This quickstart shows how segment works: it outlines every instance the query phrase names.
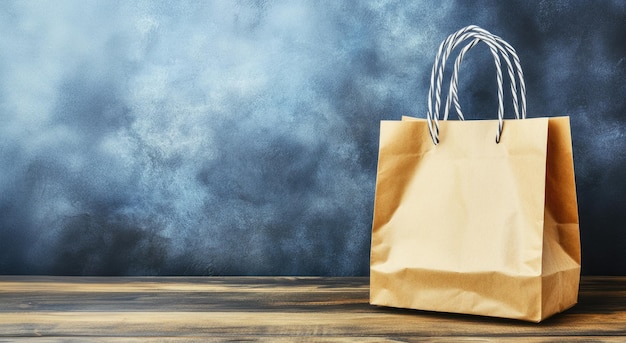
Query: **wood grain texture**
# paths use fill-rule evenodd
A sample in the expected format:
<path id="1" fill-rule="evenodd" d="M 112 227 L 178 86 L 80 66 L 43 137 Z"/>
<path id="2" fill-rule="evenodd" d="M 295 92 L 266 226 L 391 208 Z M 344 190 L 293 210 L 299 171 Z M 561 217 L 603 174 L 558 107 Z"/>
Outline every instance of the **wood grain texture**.
<path id="1" fill-rule="evenodd" d="M 560 341 L 583 342 L 620 342 L 626 340 L 626 277 L 583 277 L 578 305 L 539 324 L 492 318 L 377 307 L 368 304 L 368 278 L 223 277 L 63 277 L 0 276 L 0 342 L 30 340 L 39 342 L 64 341 L 115 341 L 132 342 L 147 338 L 168 342 L 219 341 L 257 341 L 376 342 L 393 341 L 416 342 L 545 342 Z"/>

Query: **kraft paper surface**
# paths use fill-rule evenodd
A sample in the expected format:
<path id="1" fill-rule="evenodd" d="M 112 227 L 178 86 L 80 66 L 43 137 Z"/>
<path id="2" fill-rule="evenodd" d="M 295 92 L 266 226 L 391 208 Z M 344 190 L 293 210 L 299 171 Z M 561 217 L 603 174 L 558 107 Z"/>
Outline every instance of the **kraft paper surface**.
<path id="1" fill-rule="evenodd" d="M 580 242 L 569 121 L 567 117 L 505 120 L 500 144 L 495 143 L 498 120 L 456 121 L 440 121 L 439 145 L 433 145 L 426 120 L 405 118 L 401 121 L 381 121 L 379 157 L 372 236 L 370 272 L 371 281 L 370 302 L 377 305 L 512 318 L 537 322 L 574 305 L 577 301 L 580 272 Z"/>

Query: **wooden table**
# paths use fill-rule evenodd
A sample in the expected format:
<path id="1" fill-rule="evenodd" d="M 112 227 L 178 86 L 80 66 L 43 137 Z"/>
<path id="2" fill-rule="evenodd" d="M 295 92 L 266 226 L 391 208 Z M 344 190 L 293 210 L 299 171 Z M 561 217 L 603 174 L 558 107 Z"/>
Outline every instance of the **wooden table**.
<path id="1" fill-rule="evenodd" d="M 376 307 L 368 305 L 368 279 L 360 277 L 334 278 L 250 277 L 62 277 L 0 276 L 0 342 L 25 340 L 39 342 L 62 341 L 118 341 L 122 342 L 145 341 L 146 337 L 159 341 L 183 342 L 194 341 L 248 341 L 382 342 L 387 341 L 428 342 L 541 342 L 556 341 L 579 342 L 626 342 L 626 277 L 583 277 L 578 306 L 538 324 L 500 319 Z"/>

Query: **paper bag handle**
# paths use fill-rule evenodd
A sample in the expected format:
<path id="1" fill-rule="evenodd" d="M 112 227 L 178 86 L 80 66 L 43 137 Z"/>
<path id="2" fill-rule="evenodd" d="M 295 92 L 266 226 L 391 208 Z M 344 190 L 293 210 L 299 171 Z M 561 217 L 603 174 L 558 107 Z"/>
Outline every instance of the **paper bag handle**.
<path id="1" fill-rule="evenodd" d="M 458 100 L 458 71 L 462 60 L 466 52 L 481 41 L 487 44 L 493 56 L 496 67 L 498 88 L 498 118 L 499 124 L 495 142 L 499 142 L 502 130 L 504 113 L 502 83 L 502 74 L 499 55 L 503 57 L 507 65 L 507 69 L 511 84 L 511 90 L 516 118 L 526 118 L 526 110 L 525 85 L 519 59 L 514 49 L 506 42 L 499 37 L 475 25 L 472 25 L 461 29 L 447 37 L 440 45 L 431 74 L 431 83 L 429 91 L 427 119 L 431 136 L 435 145 L 439 143 L 439 127 L 438 122 L 440 113 L 441 97 L 441 87 L 446 60 L 454 48 L 467 39 L 474 39 L 462 49 L 455 62 L 454 69 L 450 84 L 450 88 L 445 107 L 444 120 L 447 120 L 451 102 L 454 102 L 459 118 L 464 119 Z M 515 73 L 508 55 L 513 57 L 519 83 L 520 97 L 518 101 Z M 435 91 L 435 107 L 434 115 L 432 105 L 433 91 Z M 519 108 L 518 102 L 521 106 L 521 116 Z"/>
<path id="2" fill-rule="evenodd" d="M 477 37 L 470 43 L 463 48 L 460 53 L 455 62 L 448 95 L 446 102 L 444 116 L 444 120 L 447 120 L 448 115 L 451 102 L 454 102 L 457 113 L 460 119 L 464 120 L 458 99 L 458 73 L 460 64 L 466 52 L 468 51 L 480 41 L 486 42 L 489 46 L 491 51 L 494 56 L 494 62 L 496 63 L 498 91 L 498 130 L 496 134 L 496 143 L 499 143 L 503 127 L 504 110 L 502 88 L 502 74 L 500 68 L 500 61 L 497 52 L 499 52 L 504 59 L 507 65 L 507 70 L 509 75 L 512 98 L 515 112 L 515 118 L 520 120 L 520 115 L 519 110 L 515 77 L 508 53 L 503 47 L 496 42 L 493 35 L 486 35 L 480 32 L 473 34 L 465 34 L 469 37 Z M 522 96 L 523 107 L 522 118 L 525 118 L 525 97 Z M 458 39 L 462 41 L 463 37 Z"/>
<path id="3" fill-rule="evenodd" d="M 467 39 L 476 37 L 476 39 L 465 47 L 455 64 L 456 71 L 453 75 L 451 82 L 451 87 L 448 98 L 446 102 L 446 112 L 444 118 L 446 121 L 449 110 L 450 103 L 454 97 L 455 85 L 458 81 L 458 68 L 465 53 L 480 41 L 484 41 L 489 47 L 495 62 L 497 74 L 498 96 L 499 103 L 498 112 L 498 119 L 499 125 L 496 137 L 498 143 L 502 129 L 504 106 L 503 107 L 502 76 L 499 54 L 501 53 L 505 59 L 509 68 L 509 77 L 512 73 L 512 67 L 507 53 L 498 42 L 494 39 L 490 33 L 473 25 L 462 29 L 449 36 L 440 46 L 431 75 L 431 87 L 429 91 L 429 129 L 434 143 L 438 144 L 440 100 L 441 84 L 446 61 L 452 50 L 459 44 Z M 435 74 L 437 74 L 435 115 L 432 117 L 432 94 Z M 514 99 L 517 100 L 515 86 L 513 83 L 512 88 L 514 92 Z M 516 115 L 519 118 L 517 107 L 517 101 L 515 101 Z M 461 120 L 463 119 L 462 112 L 457 111 Z M 458 104 L 458 95 L 455 104 Z M 430 121 L 434 118 L 434 122 Z M 459 110 L 460 106 L 456 108 Z"/>
<path id="4" fill-rule="evenodd" d="M 450 84 L 449 94 L 447 98 L 444 115 L 444 120 L 447 120 L 451 102 L 454 102 L 455 108 L 460 119 L 464 120 L 458 99 L 458 75 L 460 64 L 466 52 L 482 40 L 488 41 L 497 46 L 505 61 L 507 66 L 507 71 L 509 75 L 512 99 L 516 119 L 526 119 L 526 91 L 522 68 L 515 49 L 499 37 L 494 35 L 489 35 L 485 36 L 481 33 L 470 43 L 461 50 L 455 62 Z M 520 98 L 518 101 L 518 95 L 516 77 L 510 60 L 509 55 L 512 57 L 515 65 L 520 89 Z M 521 103 L 521 115 L 520 110 L 518 103 Z M 486 31 L 476 27 L 477 30 Z"/>
<path id="5" fill-rule="evenodd" d="M 458 37 L 454 34 L 448 37 L 450 41 L 446 40 L 442 45 L 445 45 L 446 49 L 437 54 L 435 65 L 433 68 L 435 70 L 437 62 L 440 62 L 437 70 L 436 99 L 435 113 L 433 117 L 435 130 L 431 130 L 431 136 L 434 132 L 434 137 L 433 141 L 438 144 L 439 125 L 438 125 L 440 106 L 440 101 L 441 87 L 446 61 L 454 48 L 468 38 L 478 37 L 463 49 L 466 52 L 478 42 L 483 41 L 488 45 L 493 56 L 497 74 L 498 100 L 498 130 L 496 136 L 496 142 L 499 142 L 502 126 L 502 122 L 504 114 L 503 93 L 501 64 L 499 55 L 501 47 L 492 41 L 484 38 L 489 38 L 476 33 L 472 31 L 468 32 L 462 32 Z M 452 99 L 450 93 L 446 102 L 447 109 L 444 116 L 444 120 L 447 120 L 449 105 Z M 460 59 L 458 57 L 455 66 L 459 66 L 463 56 L 459 55 Z M 451 82 L 458 76 L 453 73 Z M 458 118 L 464 119 L 461 111 Z M 431 73 L 431 90 L 433 78 Z M 473 26 L 465 28 L 473 30 Z M 451 93 L 453 90 L 453 84 L 451 83 Z M 430 107 L 429 108 L 429 113 L 432 113 Z"/>

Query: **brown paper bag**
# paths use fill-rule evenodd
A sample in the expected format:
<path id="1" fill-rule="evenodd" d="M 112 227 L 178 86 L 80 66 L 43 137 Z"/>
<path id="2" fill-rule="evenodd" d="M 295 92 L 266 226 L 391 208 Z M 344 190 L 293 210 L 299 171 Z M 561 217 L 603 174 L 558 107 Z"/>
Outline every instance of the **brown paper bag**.
<path id="1" fill-rule="evenodd" d="M 400 121 L 381 121 L 379 154 L 371 248 L 370 279 L 370 303 L 376 305 L 511 318 L 538 322 L 577 303 L 580 272 L 580 246 L 569 117 L 538 118 L 521 120 L 503 120 L 440 121 L 435 128 L 433 120 L 404 118 Z M 498 132 L 499 142 L 493 139 Z"/>

